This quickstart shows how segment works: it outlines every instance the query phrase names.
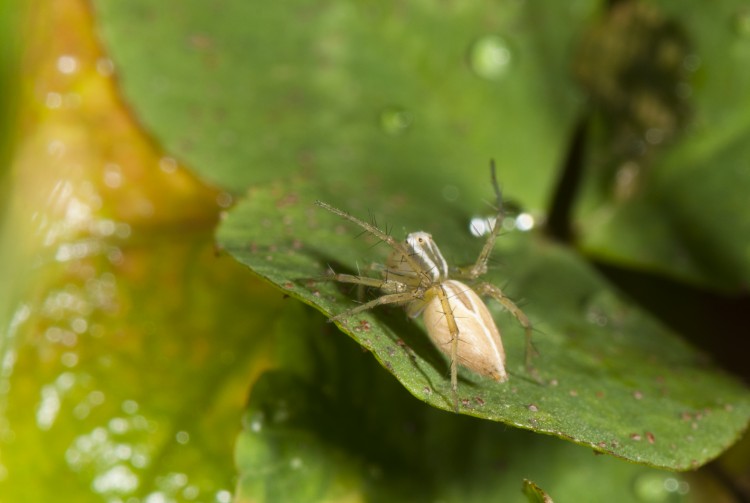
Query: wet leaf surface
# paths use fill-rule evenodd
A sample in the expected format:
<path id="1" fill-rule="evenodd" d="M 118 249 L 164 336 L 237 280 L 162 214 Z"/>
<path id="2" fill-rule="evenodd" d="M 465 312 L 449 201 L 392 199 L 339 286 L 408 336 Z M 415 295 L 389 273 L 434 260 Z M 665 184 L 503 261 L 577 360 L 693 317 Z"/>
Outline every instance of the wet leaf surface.
<path id="1" fill-rule="evenodd" d="M 208 234 L 147 241 L 147 247 L 118 246 L 122 256 L 116 265 L 99 255 L 60 264 L 45 264 L 31 294 L 18 306 L 14 315 L 15 326 L 5 350 L 6 364 L 2 381 L 2 431 L 3 501 L 51 501 L 61 492 L 67 501 L 95 501 L 135 497 L 186 501 L 229 500 L 233 484 L 231 456 L 234 435 L 216 435 L 216 431 L 236 431 L 246 387 L 266 361 L 267 341 L 255 335 L 270 332 L 282 297 L 250 278 L 229 260 L 216 260 Z M 214 291 L 217 285 L 255 307 L 257 316 L 238 316 L 236 305 Z M 24 480 L 43 480 L 41 484 L 18 484 Z M 200 404 L 201 414 L 195 414 L 195 404 Z"/>

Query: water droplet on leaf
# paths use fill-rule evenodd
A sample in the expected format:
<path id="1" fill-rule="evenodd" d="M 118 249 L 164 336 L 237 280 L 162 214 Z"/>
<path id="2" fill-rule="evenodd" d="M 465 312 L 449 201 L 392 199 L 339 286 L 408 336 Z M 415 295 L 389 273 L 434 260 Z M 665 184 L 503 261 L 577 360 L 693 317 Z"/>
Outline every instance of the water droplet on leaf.
<path id="1" fill-rule="evenodd" d="M 61 55 L 57 60 L 57 68 L 61 73 L 66 74 L 71 74 L 75 72 L 78 68 L 78 62 L 76 58 L 72 56 L 68 55 Z"/>
<path id="2" fill-rule="evenodd" d="M 519 230 L 523 232 L 529 231 L 533 229 L 535 225 L 535 221 L 533 216 L 528 213 L 521 213 L 516 217 L 515 222 L 515 227 Z"/>
<path id="3" fill-rule="evenodd" d="M 380 115 L 380 125 L 384 132 L 394 136 L 402 134 L 411 125 L 412 119 L 411 115 L 401 107 L 392 106 L 384 109 Z"/>
<path id="4" fill-rule="evenodd" d="M 480 237 L 489 234 L 492 230 L 495 224 L 496 220 L 494 217 L 473 217 L 470 222 L 469 229 L 472 235 L 476 237 Z"/>
<path id="5" fill-rule="evenodd" d="M 470 50 L 469 55 L 469 63 L 472 70 L 479 76 L 485 79 L 496 81 L 501 79 L 506 76 L 510 67 L 513 57 L 509 46 L 505 39 L 497 35 L 487 35 L 475 41 Z"/>

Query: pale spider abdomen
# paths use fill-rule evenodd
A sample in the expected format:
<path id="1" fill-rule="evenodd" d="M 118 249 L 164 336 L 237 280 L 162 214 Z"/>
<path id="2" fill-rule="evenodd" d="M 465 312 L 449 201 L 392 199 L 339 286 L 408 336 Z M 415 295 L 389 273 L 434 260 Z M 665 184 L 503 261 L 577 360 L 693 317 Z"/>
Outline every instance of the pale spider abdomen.
<path id="1" fill-rule="evenodd" d="M 432 288 L 443 288 L 449 301 L 459 332 L 456 356 L 459 364 L 481 375 L 487 376 L 502 382 L 508 379 L 505 367 L 505 354 L 499 331 L 486 305 L 472 289 L 459 281 L 447 280 Z M 422 313 L 427 332 L 433 343 L 446 355 L 451 356 L 451 347 L 452 337 L 443 307 L 437 295 L 428 291 Z"/>

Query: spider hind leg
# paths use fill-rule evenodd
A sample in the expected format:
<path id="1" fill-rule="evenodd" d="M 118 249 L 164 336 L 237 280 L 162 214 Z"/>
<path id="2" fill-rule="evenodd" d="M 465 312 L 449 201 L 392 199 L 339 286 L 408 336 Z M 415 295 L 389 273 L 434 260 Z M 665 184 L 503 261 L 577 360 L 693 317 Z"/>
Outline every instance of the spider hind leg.
<path id="1" fill-rule="evenodd" d="M 524 312 L 509 298 L 504 294 L 500 288 L 487 282 L 476 285 L 475 290 L 481 295 L 486 295 L 491 297 L 503 306 L 518 322 L 524 330 L 525 340 L 525 364 L 527 372 L 538 381 L 539 379 L 538 374 L 533 364 L 533 358 L 537 356 L 537 352 L 532 343 L 532 324 Z"/>

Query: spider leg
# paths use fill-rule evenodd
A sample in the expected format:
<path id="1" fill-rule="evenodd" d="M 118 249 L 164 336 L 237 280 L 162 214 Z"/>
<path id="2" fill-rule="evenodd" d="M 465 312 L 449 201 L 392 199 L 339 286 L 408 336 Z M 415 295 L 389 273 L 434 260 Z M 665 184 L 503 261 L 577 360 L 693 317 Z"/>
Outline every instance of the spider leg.
<path id="1" fill-rule="evenodd" d="M 447 323 L 451 339 L 450 367 L 451 379 L 451 393 L 455 412 L 458 412 L 458 385 L 457 381 L 458 365 L 458 355 L 459 329 L 451 306 L 450 305 L 449 298 L 442 285 L 439 285 L 435 290 Z"/>
<path id="2" fill-rule="evenodd" d="M 346 212 L 321 201 L 315 201 L 316 205 L 333 213 L 355 224 L 384 242 L 394 250 L 403 256 L 413 271 L 418 272 L 424 283 L 429 283 L 430 279 L 427 273 L 423 271 L 418 262 L 412 256 L 410 251 L 405 248 L 402 244 L 386 232 L 384 232 L 375 226 L 357 218 Z"/>
<path id="3" fill-rule="evenodd" d="M 390 304 L 396 304 L 405 303 L 419 298 L 419 293 L 412 291 L 397 293 L 387 294 L 339 314 L 330 318 L 330 321 L 341 321 L 356 314 L 373 308 L 381 305 Z"/>
<path id="4" fill-rule="evenodd" d="M 474 289 L 481 295 L 487 295 L 493 298 L 512 314 L 524 329 L 526 346 L 525 353 L 525 364 L 528 373 L 538 380 L 539 378 L 535 369 L 532 363 L 533 358 L 537 353 L 532 343 L 532 325 L 525 313 L 511 300 L 505 295 L 499 287 L 489 283 L 484 282 L 477 285 Z"/>
<path id="5" fill-rule="evenodd" d="M 323 280 L 360 285 L 377 288 L 382 290 L 387 293 L 402 293 L 407 291 L 408 286 L 403 283 L 397 281 L 363 276 L 357 276 L 345 274 L 333 273 L 323 278 Z"/>
<path id="6" fill-rule="evenodd" d="M 501 225 L 504 214 L 502 206 L 502 194 L 497 181 L 495 163 L 492 159 L 490 163 L 491 173 L 491 179 L 496 198 L 497 212 L 495 222 L 479 255 L 473 265 L 459 268 L 454 275 L 455 277 L 472 280 L 477 278 L 487 271 L 487 263 L 501 229 Z"/>

